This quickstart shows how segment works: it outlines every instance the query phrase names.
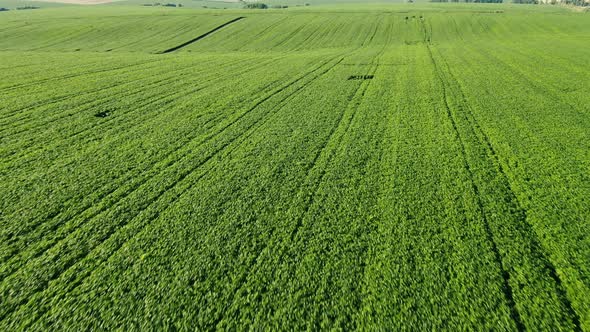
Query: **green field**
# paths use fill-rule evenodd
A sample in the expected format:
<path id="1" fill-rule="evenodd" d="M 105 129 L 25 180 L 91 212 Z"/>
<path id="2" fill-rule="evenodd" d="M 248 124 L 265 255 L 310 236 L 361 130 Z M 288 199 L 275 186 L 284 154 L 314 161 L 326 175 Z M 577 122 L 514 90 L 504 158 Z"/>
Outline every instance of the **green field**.
<path id="1" fill-rule="evenodd" d="M 62 6 L 0 13 L 0 331 L 175 330 L 399 330 L 590 331 L 590 14 L 549 6 L 429 4 L 313 4 L 307 7 L 271 10 L 165 8 L 115 4 L 93 7 Z"/>

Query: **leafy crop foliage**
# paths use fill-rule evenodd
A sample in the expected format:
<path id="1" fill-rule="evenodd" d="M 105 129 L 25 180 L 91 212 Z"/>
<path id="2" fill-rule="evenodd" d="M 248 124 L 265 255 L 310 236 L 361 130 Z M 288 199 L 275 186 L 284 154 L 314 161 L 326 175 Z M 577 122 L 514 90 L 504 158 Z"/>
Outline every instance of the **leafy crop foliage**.
<path id="1" fill-rule="evenodd" d="M 276 330 L 332 329 L 439 330 L 590 330 L 590 94 L 590 69 L 587 65 L 590 22 L 585 14 L 542 8 L 450 4 L 353 7 L 276 11 L 203 11 L 121 7 L 56 9 L 4 13 L 0 25 L 0 184 L 0 330 L 239 330 L 248 328 Z M 200 36 L 205 37 L 167 54 L 158 54 Z"/>

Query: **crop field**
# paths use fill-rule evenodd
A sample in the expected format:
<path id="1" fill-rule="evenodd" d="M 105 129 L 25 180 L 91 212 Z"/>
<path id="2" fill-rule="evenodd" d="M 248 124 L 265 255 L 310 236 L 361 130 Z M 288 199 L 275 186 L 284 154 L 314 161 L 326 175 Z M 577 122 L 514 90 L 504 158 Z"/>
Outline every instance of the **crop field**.
<path id="1" fill-rule="evenodd" d="M 590 15 L 547 6 L 428 4 L 348 4 L 269 10 L 218 10 L 153 8 L 118 4 L 88 8 L 66 6 L 0 13 L 0 331 L 139 330 L 401 330 L 590 331 Z"/>

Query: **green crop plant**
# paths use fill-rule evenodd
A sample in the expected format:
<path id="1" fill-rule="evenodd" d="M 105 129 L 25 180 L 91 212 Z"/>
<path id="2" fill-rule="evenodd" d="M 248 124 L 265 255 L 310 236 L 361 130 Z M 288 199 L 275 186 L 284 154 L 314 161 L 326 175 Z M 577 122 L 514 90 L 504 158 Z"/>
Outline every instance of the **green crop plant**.
<path id="1" fill-rule="evenodd" d="M 148 7 L 131 1 L 91 8 L 64 6 L 0 13 L 0 331 L 87 330 L 489 330 L 590 330 L 590 108 L 590 69 L 587 65 L 590 22 L 585 14 L 558 7 L 499 4 L 372 4 L 317 2 L 309 6 L 269 1 L 269 6 L 288 5 L 284 10 L 205 9 Z"/>

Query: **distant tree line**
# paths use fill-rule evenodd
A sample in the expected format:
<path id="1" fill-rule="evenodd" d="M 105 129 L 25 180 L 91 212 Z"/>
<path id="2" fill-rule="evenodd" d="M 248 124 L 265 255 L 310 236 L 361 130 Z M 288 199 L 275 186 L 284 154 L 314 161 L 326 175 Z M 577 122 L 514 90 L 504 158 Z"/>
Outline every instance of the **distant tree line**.
<path id="1" fill-rule="evenodd" d="M 514 2 L 512 3 L 521 4 L 549 4 L 554 5 L 561 4 L 577 6 L 589 6 L 590 4 L 587 0 L 511 0 Z"/>
<path id="2" fill-rule="evenodd" d="M 430 2 L 445 3 L 450 3 L 448 2 L 457 3 L 503 3 L 503 0 L 430 0 Z"/>
<path id="3" fill-rule="evenodd" d="M 258 2 L 254 3 L 246 3 L 244 7 L 244 8 L 249 9 L 267 9 L 268 7 L 268 5 L 263 3 L 259 3 Z"/>
<path id="4" fill-rule="evenodd" d="M 511 2 L 517 4 L 532 5 L 545 4 L 549 4 L 553 5 L 562 4 L 576 6 L 590 6 L 590 0 L 507 0 L 507 2 Z M 505 0 L 430 0 L 430 2 L 450 2 L 473 3 L 503 3 Z"/>
<path id="5" fill-rule="evenodd" d="M 590 2 L 589 2 L 586 0 L 565 0 L 561 2 L 569 5 L 582 6 L 590 6 Z M 556 2 L 551 2 L 552 4 L 556 4 Z"/>
<path id="6" fill-rule="evenodd" d="M 517 4 L 564 4 L 578 6 L 590 6 L 589 0 L 511 0 L 512 3 Z M 503 0 L 430 0 L 430 2 L 443 3 L 450 3 L 448 2 L 457 3 L 503 3 Z"/>
<path id="7" fill-rule="evenodd" d="M 244 6 L 243 8 L 248 9 L 286 9 L 290 7 L 287 5 L 283 5 L 279 4 L 275 5 L 269 5 L 264 3 L 258 2 L 251 2 L 243 1 L 243 0 L 239 2 L 243 2 Z M 297 7 L 306 6 L 310 6 L 309 2 L 304 4 L 300 4 L 294 5 Z"/>
<path id="8" fill-rule="evenodd" d="M 143 4 L 143 6 L 155 6 L 172 7 L 183 7 L 183 5 L 182 4 L 168 3 L 164 4 L 157 2 L 156 3 L 150 4 Z"/>

